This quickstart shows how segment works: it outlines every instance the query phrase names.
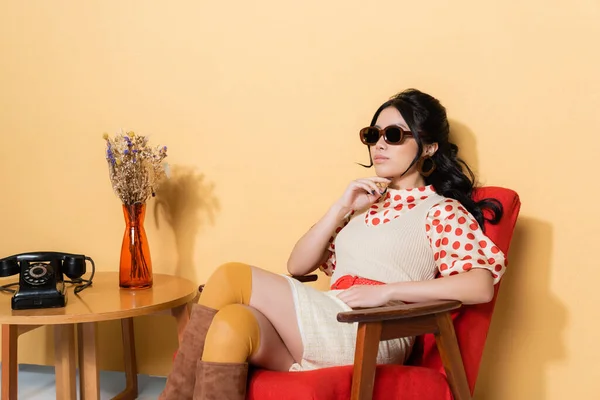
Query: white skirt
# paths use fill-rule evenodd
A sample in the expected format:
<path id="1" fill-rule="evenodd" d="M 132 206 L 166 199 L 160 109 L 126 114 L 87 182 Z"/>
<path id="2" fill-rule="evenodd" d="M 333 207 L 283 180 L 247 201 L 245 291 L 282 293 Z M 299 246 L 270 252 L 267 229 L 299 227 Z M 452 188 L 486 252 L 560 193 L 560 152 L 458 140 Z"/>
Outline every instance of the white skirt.
<path id="1" fill-rule="evenodd" d="M 335 366 L 352 365 L 354 361 L 354 357 L 358 324 L 337 322 L 337 313 L 353 310 L 336 297 L 342 290 L 321 291 L 300 282 L 293 278 L 284 275 L 289 282 L 292 290 L 299 329 L 304 347 L 304 351 L 301 362 L 293 364 L 289 371 L 299 371 L 316 369 Z M 377 358 L 377 364 L 403 364 L 407 358 L 414 343 L 414 337 L 408 337 L 384 341 L 380 342 Z"/>

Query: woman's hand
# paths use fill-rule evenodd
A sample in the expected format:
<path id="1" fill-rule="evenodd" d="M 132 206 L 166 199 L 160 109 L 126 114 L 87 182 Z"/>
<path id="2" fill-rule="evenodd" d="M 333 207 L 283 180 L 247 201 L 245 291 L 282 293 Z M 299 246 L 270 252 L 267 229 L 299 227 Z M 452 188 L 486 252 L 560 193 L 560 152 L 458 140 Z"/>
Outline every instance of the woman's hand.
<path id="1" fill-rule="evenodd" d="M 392 181 L 388 179 L 380 177 L 371 177 L 369 178 L 358 179 L 351 182 L 337 203 L 344 210 L 352 211 L 355 210 L 360 210 L 375 203 L 385 191 L 376 185 L 379 183 L 387 186 Z"/>
<path id="2" fill-rule="evenodd" d="M 391 291 L 388 285 L 357 285 L 343 291 L 336 296 L 350 307 L 354 308 L 363 307 L 376 307 L 381 306 L 387 303 L 391 300 Z"/>

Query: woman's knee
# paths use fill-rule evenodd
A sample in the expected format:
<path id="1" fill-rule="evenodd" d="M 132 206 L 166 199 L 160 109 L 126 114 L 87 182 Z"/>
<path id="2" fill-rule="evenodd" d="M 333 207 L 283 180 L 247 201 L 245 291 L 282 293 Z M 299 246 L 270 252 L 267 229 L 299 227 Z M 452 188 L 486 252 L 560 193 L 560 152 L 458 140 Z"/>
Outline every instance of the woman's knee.
<path id="1" fill-rule="evenodd" d="M 250 300 L 252 289 L 252 267 L 247 264 L 236 262 L 229 262 L 218 267 L 208 280 L 204 288 L 199 301 L 200 304 L 219 310 L 228 305 L 233 304 L 243 304 L 248 305 Z"/>
<path id="2" fill-rule="evenodd" d="M 220 362 L 232 362 L 239 363 L 244 362 L 257 351 L 260 345 L 260 325 L 251 309 L 246 306 L 238 304 L 232 304 L 224 307 L 216 313 L 207 333 L 202 359 L 205 361 Z"/>

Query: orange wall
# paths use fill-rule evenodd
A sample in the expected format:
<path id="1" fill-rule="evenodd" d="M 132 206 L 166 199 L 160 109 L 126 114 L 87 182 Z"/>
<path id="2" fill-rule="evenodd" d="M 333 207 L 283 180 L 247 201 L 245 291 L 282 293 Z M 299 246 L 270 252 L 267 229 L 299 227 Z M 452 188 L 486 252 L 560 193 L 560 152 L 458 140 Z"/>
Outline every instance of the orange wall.
<path id="1" fill-rule="evenodd" d="M 447 106 L 457 141 L 485 184 L 512 187 L 522 195 L 523 208 L 477 386 L 477 399 L 540 399 L 591 398 L 600 381 L 598 331 L 600 327 L 596 273 L 599 267 L 594 251 L 600 238 L 593 203 L 600 193 L 591 175 L 597 168 L 600 127 L 600 57 L 596 51 L 600 34 L 600 3 L 596 1 L 411 2 L 403 1 L 205 2 L 186 0 L 175 2 L 139 1 L 3 1 L 0 5 L 0 158 L 2 193 L 0 197 L 0 250 L 3 255 L 45 248 L 85 253 L 94 257 L 100 270 L 117 270 L 123 223 L 120 205 L 110 189 L 101 134 L 123 128 L 151 135 L 154 143 L 168 145 L 174 175 L 165 194 L 149 203 L 147 227 L 156 272 L 174 273 L 202 283 L 220 263 L 238 259 L 283 273 L 287 256 L 295 242 L 338 196 L 350 179 L 369 173 L 354 163 L 365 161 L 365 152 L 356 135 L 382 101 L 403 88 L 416 87 L 434 94 Z M 140 372 L 166 374 L 176 342 L 174 321 L 167 317 L 136 320 Z M 52 363 L 51 337 L 40 330 L 20 338 L 21 362 Z M 100 344 L 103 368 L 121 369 L 118 324 L 102 324 Z"/>

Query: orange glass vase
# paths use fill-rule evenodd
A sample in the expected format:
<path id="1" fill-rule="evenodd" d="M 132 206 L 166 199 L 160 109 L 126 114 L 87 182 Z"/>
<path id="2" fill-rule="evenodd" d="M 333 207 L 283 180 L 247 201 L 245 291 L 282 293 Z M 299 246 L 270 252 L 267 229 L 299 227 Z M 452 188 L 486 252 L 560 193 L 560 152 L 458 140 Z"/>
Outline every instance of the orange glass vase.
<path id="1" fill-rule="evenodd" d="M 152 266 L 150 252 L 147 238 L 144 226 L 146 207 L 146 203 L 138 203 L 131 205 L 122 204 L 126 225 L 121 249 L 119 279 L 119 284 L 121 288 L 134 289 L 142 289 L 152 287 L 153 281 Z"/>

